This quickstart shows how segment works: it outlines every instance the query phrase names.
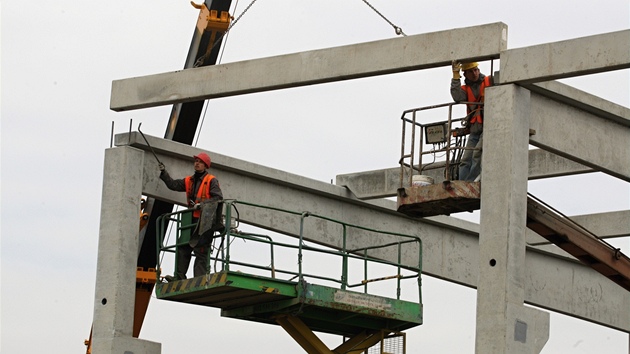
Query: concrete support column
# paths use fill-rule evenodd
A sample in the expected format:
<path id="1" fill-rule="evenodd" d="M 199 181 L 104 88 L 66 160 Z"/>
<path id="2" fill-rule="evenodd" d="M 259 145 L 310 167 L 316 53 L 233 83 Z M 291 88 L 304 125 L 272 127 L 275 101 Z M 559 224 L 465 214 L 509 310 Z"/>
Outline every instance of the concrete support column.
<path id="1" fill-rule="evenodd" d="M 549 325 L 548 313 L 524 306 L 525 248 L 527 195 L 530 94 L 528 90 L 514 85 L 487 88 L 485 101 L 484 140 L 482 159 L 480 249 L 479 279 L 477 297 L 476 354 L 539 353 L 548 339 Z"/>
<path id="2" fill-rule="evenodd" d="M 142 190 L 144 151 L 129 147 L 118 147 L 105 150 L 105 157 L 99 238 L 93 324 L 92 346 L 94 354 L 110 353 L 149 354 L 160 354 L 161 344 L 132 338 L 134 310 L 137 256 L 139 245 L 139 215 Z"/>

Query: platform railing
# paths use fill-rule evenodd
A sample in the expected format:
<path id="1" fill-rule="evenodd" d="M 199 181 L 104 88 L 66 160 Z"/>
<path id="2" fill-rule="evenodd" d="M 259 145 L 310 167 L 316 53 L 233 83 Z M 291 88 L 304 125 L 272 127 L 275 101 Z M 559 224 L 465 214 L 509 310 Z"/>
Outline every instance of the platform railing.
<path id="1" fill-rule="evenodd" d="M 225 232 L 215 234 L 212 245 L 213 251 L 208 252 L 207 273 L 222 271 L 259 272 L 270 278 L 301 282 L 319 282 L 332 283 L 342 290 L 362 287 L 363 292 L 367 294 L 371 289 L 368 285 L 395 280 L 396 300 L 401 298 L 402 280 L 417 279 L 417 289 L 420 303 L 421 297 L 422 244 L 420 237 L 368 228 L 308 212 L 298 212 L 234 200 L 225 200 L 224 205 Z M 267 212 L 296 218 L 299 223 L 299 234 L 294 237 L 276 236 L 296 243 L 274 241 L 272 236 L 256 233 L 239 231 L 240 222 L 239 207 L 244 208 L 263 209 Z M 163 215 L 158 218 L 158 240 L 157 244 L 159 277 L 165 254 L 177 253 L 177 248 L 187 243 L 190 235 L 195 226 L 188 216 L 193 210 L 187 209 Z M 328 229 L 339 231 L 338 238 L 339 244 L 336 248 L 315 245 L 307 239 L 311 227 L 310 222 L 319 223 Z M 341 269 L 334 271 L 327 270 L 331 275 L 316 271 L 305 272 L 305 255 L 309 256 L 309 265 L 314 269 L 321 269 L 316 262 L 323 257 L 333 257 L 341 261 Z M 297 258 L 293 266 L 278 266 L 277 252 L 291 250 Z M 257 256 L 265 255 L 264 260 L 252 261 L 251 253 L 240 255 L 234 245 L 237 240 L 243 241 L 236 244 L 242 247 L 243 242 L 249 245 L 248 250 L 255 248 Z M 418 255 L 417 263 L 403 264 L 402 257 L 403 251 L 411 247 Z M 377 258 L 373 254 L 394 249 L 396 253 L 396 262 Z M 371 241 L 367 246 L 349 248 L 349 244 L 356 245 L 358 241 L 355 237 Z M 370 271 L 377 269 L 381 272 L 388 272 L 386 276 L 370 278 Z M 175 235 L 169 239 L 159 235 L 169 235 L 165 231 L 169 224 Z M 359 271 L 350 270 L 350 262 L 363 265 Z M 350 277 L 363 279 L 358 282 L 350 283 Z M 380 239 L 384 241 L 379 243 L 373 242 Z M 281 263 L 292 263 L 285 260 Z"/>
<path id="2" fill-rule="evenodd" d="M 451 102 L 442 104 L 427 106 L 405 110 L 401 116 L 402 128 L 401 156 L 399 161 L 400 169 L 400 187 L 407 187 L 412 185 L 414 174 L 422 174 L 423 169 L 437 161 L 436 156 L 444 153 L 444 177 L 447 181 L 455 179 L 456 173 L 454 169 L 458 166 L 466 144 L 466 135 L 463 123 L 467 121 L 468 114 L 458 115 L 454 112 L 454 107 L 467 105 L 483 107 L 483 103 L 475 102 Z M 433 113 L 442 108 L 447 109 L 446 120 L 442 118 L 445 113 Z M 433 162 L 425 164 L 424 157 L 433 155 Z M 438 134 L 431 139 L 428 137 L 432 131 Z M 433 149 L 425 150 L 425 145 L 433 145 Z M 404 181 L 406 175 L 408 180 Z"/>

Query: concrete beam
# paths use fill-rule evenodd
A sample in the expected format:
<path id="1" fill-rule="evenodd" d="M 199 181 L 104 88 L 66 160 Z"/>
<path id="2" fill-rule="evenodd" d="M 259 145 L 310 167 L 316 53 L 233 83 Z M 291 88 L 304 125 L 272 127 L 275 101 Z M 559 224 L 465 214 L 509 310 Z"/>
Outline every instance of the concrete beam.
<path id="1" fill-rule="evenodd" d="M 630 68 L 630 29 L 614 32 L 520 48 L 507 50 L 501 53 L 500 68 L 500 84 L 517 83 L 522 84 L 540 82 L 616 70 Z"/>
<path id="2" fill-rule="evenodd" d="M 213 161 L 211 171 L 219 180 L 226 198 L 241 200 L 298 211 L 306 211 L 369 227 L 419 236 L 423 241 L 423 273 L 476 289 L 478 277 L 479 251 L 477 225 L 452 218 L 444 217 L 416 220 L 405 217 L 395 211 L 395 202 L 387 200 L 362 201 L 357 199 L 346 188 L 298 176 L 209 151 Z M 536 267 L 526 267 L 526 302 L 630 333 L 630 294 L 615 284 L 589 268 L 577 263 L 528 250 L 526 257 L 526 263 L 536 262 Z M 129 145 L 146 151 L 148 155 L 144 160 L 143 194 L 160 199 L 168 200 L 184 205 L 184 197 L 167 190 L 159 179 L 157 163 L 139 133 L 116 135 L 116 145 Z M 187 145 L 147 136 L 150 143 L 173 177 L 184 177 L 192 172 L 192 156 L 202 150 Z M 244 222 L 289 235 L 295 235 L 298 230 L 294 221 L 239 208 Z M 308 235 L 313 242 L 339 246 L 339 239 L 323 228 Z M 574 297 L 576 293 L 588 294 L 593 289 L 602 289 L 595 303 L 585 297 Z M 404 263 L 411 264 L 415 263 L 417 255 L 411 251 L 404 254 Z M 392 260 L 397 256 L 393 252 L 377 254 L 382 258 Z M 550 273 L 548 269 L 559 269 Z"/>
<path id="3" fill-rule="evenodd" d="M 396 38 L 272 57 L 198 68 L 141 77 L 113 81 L 110 108 L 115 111 L 120 111 L 266 91 L 417 70 L 449 65 L 453 59 L 484 60 L 498 58 L 501 51 L 507 49 L 507 26 L 501 22 L 484 25 Z"/>
<path id="4" fill-rule="evenodd" d="M 396 196 L 396 192 L 400 185 L 400 167 L 391 168 L 338 175 L 337 174 L 335 184 L 346 187 L 358 198 L 363 200 Z M 529 150 L 529 167 L 528 172 L 530 180 L 564 176 L 584 173 L 593 172 L 593 169 L 544 150 L 537 149 L 533 150 Z M 439 162 L 430 166 L 421 173 L 432 177 L 437 184 L 444 180 L 444 162 Z M 408 179 L 408 171 L 405 171 L 402 182 L 407 183 Z"/>
<path id="5" fill-rule="evenodd" d="M 624 210 L 622 211 L 618 211 L 594 214 L 586 215 L 571 216 L 571 219 L 575 222 L 601 238 L 610 238 L 630 236 L 630 210 Z"/>
<path id="6" fill-rule="evenodd" d="M 159 354 L 162 346 L 158 343 L 133 338 L 133 318 L 136 287 L 136 265 L 139 246 L 138 237 L 138 218 L 140 207 L 144 155 L 142 150 L 129 147 L 106 149 L 105 157 L 99 237 L 93 322 L 92 347 L 94 353 L 118 353 Z"/>
<path id="7" fill-rule="evenodd" d="M 623 130 L 630 125 L 630 109 L 613 103 L 567 85 L 553 81 L 541 83 L 531 84 L 525 86 L 540 98 L 545 97 L 558 103 L 577 109 L 590 120 L 605 121 L 621 124 Z M 400 187 L 400 167 L 391 168 L 340 175 L 336 176 L 336 184 L 348 187 L 360 199 L 369 199 L 396 196 L 396 189 Z M 544 150 L 530 150 L 528 171 L 530 180 L 593 172 L 592 168 L 566 158 Z M 436 182 L 442 181 L 444 163 L 437 163 L 424 170 L 423 174 L 433 177 Z M 563 140 L 562 134 L 567 130 L 562 128 L 555 137 L 559 140 Z M 546 115 L 555 117 L 556 109 Z M 608 138 L 604 139 L 599 138 L 599 142 L 607 143 Z M 565 122 L 559 123 L 570 127 L 571 123 Z M 408 174 L 404 175 L 403 181 L 408 181 Z M 594 133 L 594 129 L 589 129 L 590 134 Z M 532 140 L 536 141 L 537 137 L 535 135 Z"/>
<path id="8" fill-rule="evenodd" d="M 555 81 L 550 81 L 541 83 L 522 85 L 537 94 L 579 109 L 598 117 L 610 120 L 625 126 L 630 126 L 630 109 L 626 107 L 616 104 L 586 92 L 565 84 Z"/>
<path id="9" fill-rule="evenodd" d="M 612 120 L 595 116 L 585 111 L 531 92 L 531 115 L 530 128 L 536 132 L 530 138 L 530 144 L 555 153 L 569 159 L 624 180 L 630 182 L 630 151 L 627 147 L 627 143 L 630 139 L 630 126 L 620 124 Z"/>

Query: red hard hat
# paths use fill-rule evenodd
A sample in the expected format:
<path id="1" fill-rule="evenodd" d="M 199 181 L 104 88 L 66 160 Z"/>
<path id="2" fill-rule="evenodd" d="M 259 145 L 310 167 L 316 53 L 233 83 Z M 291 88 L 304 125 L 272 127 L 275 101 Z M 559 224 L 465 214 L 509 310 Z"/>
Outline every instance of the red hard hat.
<path id="1" fill-rule="evenodd" d="M 197 158 L 201 160 L 205 163 L 207 169 L 208 168 L 209 168 L 211 164 L 211 160 L 209 156 L 205 153 L 204 154 L 203 152 L 199 154 L 192 157 Z"/>

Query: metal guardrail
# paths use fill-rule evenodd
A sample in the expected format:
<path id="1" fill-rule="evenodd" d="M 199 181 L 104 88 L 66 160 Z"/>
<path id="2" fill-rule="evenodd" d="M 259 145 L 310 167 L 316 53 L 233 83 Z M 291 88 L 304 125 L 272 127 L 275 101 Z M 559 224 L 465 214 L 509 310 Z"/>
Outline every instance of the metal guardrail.
<path id="1" fill-rule="evenodd" d="M 401 156 L 399 162 L 401 170 L 400 177 L 400 187 L 411 186 L 415 170 L 420 174 L 429 164 L 425 165 L 423 159 L 427 155 L 434 155 L 432 164 L 436 162 L 435 154 L 445 153 L 445 180 L 452 180 L 455 174 L 454 168 L 458 166 L 466 144 L 463 122 L 469 118 L 467 114 L 454 118 L 453 107 L 460 105 L 474 105 L 483 106 L 483 103 L 475 102 L 453 102 L 428 106 L 404 110 L 401 116 L 402 128 Z M 426 129 L 436 127 L 442 129 L 444 142 L 435 144 L 433 149 L 424 152 L 424 144 L 432 144 L 426 137 Z M 448 108 L 447 120 L 430 120 L 420 114 L 440 108 Z M 404 185 L 404 175 L 408 176 L 408 184 Z M 408 124 L 410 128 L 410 138 L 407 142 Z M 454 128 L 455 123 L 460 123 L 461 128 Z M 405 168 L 409 171 L 406 175 Z M 416 135 L 419 136 L 416 142 Z"/>
<path id="2" fill-rule="evenodd" d="M 274 279 L 287 278 L 292 281 L 322 281 L 334 283 L 342 290 L 363 287 L 363 293 L 368 293 L 370 284 L 396 279 L 396 300 L 401 298 L 401 281 L 409 279 L 417 279 L 419 300 L 421 304 L 422 243 L 419 237 L 415 236 L 366 228 L 308 212 L 298 212 L 233 200 L 224 200 L 224 208 L 225 231 L 215 234 L 214 242 L 220 243 L 215 252 L 208 252 L 208 274 L 214 264 L 215 271 L 231 271 L 237 266 L 268 272 L 269 277 Z M 299 235 L 296 239 L 296 244 L 275 241 L 269 235 L 238 231 L 239 222 L 238 205 L 249 208 L 264 209 L 269 212 L 291 215 L 299 217 Z M 192 223 L 192 210 L 187 209 L 160 216 L 157 221 L 158 233 L 157 247 L 158 259 L 158 278 L 159 278 L 164 255 L 168 253 L 177 253 L 177 248 L 189 242 L 185 235 L 190 235 L 196 225 Z M 305 241 L 306 227 L 305 222 L 309 218 L 315 219 L 341 227 L 341 247 L 338 249 L 308 245 Z M 328 276 L 304 271 L 304 255 L 309 253 L 338 257 L 342 260 L 339 276 Z M 232 243 L 237 239 L 257 244 L 269 257 L 264 264 L 253 263 L 249 260 L 235 257 Z M 349 249 L 350 230 L 365 234 L 387 235 L 388 241 L 381 244 Z M 279 268 L 275 257 L 279 250 L 295 250 L 298 261 L 293 269 L 287 267 Z M 372 251 L 385 249 L 395 247 L 397 254 L 397 262 L 392 262 L 370 256 Z M 402 265 L 403 248 L 416 247 L 418 255 L 417 265 Z M 362 262 L 361 282 L 349 283 L 349 262 Z M 369 279 L 369 271 L 378 264 L 392 270 L 394 274 Z M 165 239 L 159 235 L 166 235 L 166 230 L 170 223 L 175 233 L 174 240 Z M 353 272 L 355 278 L 360 276 Z"/>

